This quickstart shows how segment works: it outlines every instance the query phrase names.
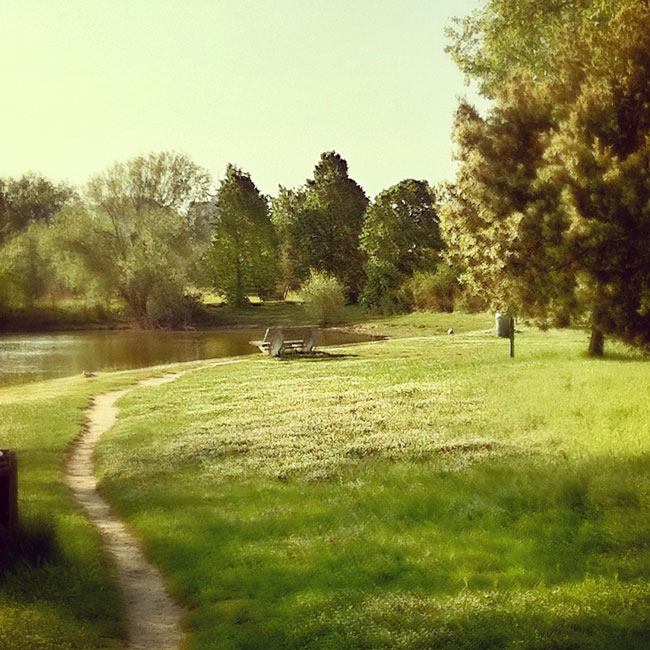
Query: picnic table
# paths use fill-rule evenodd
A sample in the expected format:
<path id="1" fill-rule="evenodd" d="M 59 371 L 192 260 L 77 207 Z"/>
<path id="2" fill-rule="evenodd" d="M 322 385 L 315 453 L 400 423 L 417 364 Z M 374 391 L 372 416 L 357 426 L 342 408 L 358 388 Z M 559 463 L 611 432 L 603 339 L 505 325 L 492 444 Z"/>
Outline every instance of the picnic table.
<path id="1" fill-rule="evenodd" d="M 288 351 L 296 351 L 305 353 L 309 353 L 313 351 L 316 345 L 317 339 L 317 327 L 292 327 L 288 328 L 280 327 L 267 327 L 263 340 L 250 341 L 249 343 L 259 348 L 261 352 L 278 358 Z"/>

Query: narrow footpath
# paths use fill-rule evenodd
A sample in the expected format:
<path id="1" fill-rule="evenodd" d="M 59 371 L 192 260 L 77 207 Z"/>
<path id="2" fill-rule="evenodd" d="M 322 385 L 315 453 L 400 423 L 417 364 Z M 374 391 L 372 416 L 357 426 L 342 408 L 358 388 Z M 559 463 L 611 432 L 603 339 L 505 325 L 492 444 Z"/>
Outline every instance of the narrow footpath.
<path id="1" fill-rule="evenodd" d="M 64 469 L 65 482 L 83 508 L 87 516 L 100 532 L 103 543 L 114 562 L 125 601 L 128 642 L 128 650 L 177 650 L 182 647 L 185 637 L 182 627 L 185 610 L 170 597 L 161 574 L 146 558 L 137 539 L 129 530 L 125 523 L 114 514 L 110 506 L 98 493 L 98 480 L 94 473 L 93 460 L 94 449 L 101 436 L 116 423 L 119 412 L 116 402 L 134 388 L 109 392 L 95 397 L 86 412 L 86 426 L 74 442 Z M 221 365 L 245 362 L 241 360 L 213 362 L 197 368 L 140 381 L 136 386 L 155 386 L 174 381 L 184 375 L 195 370 Z"/>

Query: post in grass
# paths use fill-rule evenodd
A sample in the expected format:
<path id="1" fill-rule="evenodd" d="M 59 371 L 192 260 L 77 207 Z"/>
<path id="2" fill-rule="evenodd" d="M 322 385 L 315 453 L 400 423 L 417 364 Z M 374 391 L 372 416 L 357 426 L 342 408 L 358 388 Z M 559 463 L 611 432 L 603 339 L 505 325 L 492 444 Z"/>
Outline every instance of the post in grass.
<path id="1" fill-rule="evenodd" d="M 509 310 L 504 313 L 500 312 L 496 312 L 495 315 L 496 333 L 497 337 L 506 338 L 510 338 L 510 357 L 514 359 L 515 342 L 514 344 L 515 330 L 515 321 Z"/>

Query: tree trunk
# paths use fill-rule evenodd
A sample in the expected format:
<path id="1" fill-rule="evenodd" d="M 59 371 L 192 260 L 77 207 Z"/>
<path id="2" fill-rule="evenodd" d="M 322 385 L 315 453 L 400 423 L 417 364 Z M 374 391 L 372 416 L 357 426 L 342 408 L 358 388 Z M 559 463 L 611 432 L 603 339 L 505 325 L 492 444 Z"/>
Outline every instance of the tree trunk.
<path id="1" fill-rule="evenodd" d="M 588 355 L 591 357 L 603 357 L 604 353 L 604 336 L 601 330 L 597 327 L 592 325 L 591 330 L 591 336 L 589 344 Z"/>

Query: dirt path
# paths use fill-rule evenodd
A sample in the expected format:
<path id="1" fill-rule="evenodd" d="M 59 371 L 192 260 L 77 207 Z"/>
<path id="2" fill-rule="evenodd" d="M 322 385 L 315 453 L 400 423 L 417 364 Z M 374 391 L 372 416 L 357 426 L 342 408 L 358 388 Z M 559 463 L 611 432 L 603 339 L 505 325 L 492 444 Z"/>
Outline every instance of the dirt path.
<path id="1" fill-rule="evenodd" d="M 182 646 L 185 637 L 181 623 L 186 611 L 172 600 L 167 591 L 161 573 L 146 559 L 137 540 L 97 491 L 98 481 L 94 473 L 93 462 L 94 449 L 101 436 L 116 422 L 119 412 L 116 402 L 133 389 L 128 389 L 109 392 L 96 396 L 86 412 L 86 427 L 75 441 L 65 466 L 64 475 L 65 481 L 76 499 L 83 507 L 88 517 L 100 532 L 103 543 L 114 561 L 125 600 L 129 650 L 176 650 Z M 240 363 L 244 360 L 211 363 L 194 369 L 141 381 L 137 386 L 156 386 L 173 381 L 193 370 L 232 363 Z"/>

